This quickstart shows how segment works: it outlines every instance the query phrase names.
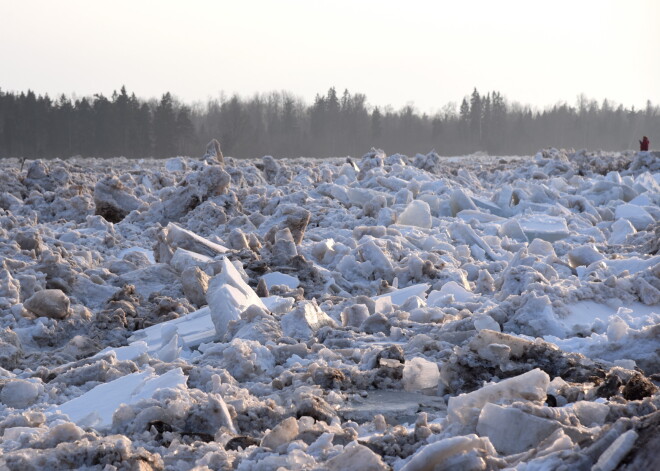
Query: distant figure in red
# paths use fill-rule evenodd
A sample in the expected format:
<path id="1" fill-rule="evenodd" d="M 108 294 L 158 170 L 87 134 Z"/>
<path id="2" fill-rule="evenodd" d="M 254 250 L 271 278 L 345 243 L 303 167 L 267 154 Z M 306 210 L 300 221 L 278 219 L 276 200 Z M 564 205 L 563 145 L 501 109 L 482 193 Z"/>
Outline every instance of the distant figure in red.
<path id="1" fill-rule="evenodd" d="M 644 136 L 643 139 L 644 140 L 639 141 L 640 143 L 640 151 L 648 151 L 650 142 L 648 138 L 649 137 Z"/>

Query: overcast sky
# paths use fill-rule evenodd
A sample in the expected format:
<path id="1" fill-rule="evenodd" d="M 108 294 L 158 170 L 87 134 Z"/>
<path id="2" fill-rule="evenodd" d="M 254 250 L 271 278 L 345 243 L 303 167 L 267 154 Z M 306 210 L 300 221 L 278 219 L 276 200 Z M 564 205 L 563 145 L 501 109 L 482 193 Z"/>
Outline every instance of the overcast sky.
<path id="1" fill-rule="evenodd" d="M 433 112 L 448 102 L 458 102 L 476 86 L 479 91 L 499 90 L 510 100 L 542 107 L 563 101 L 574 104 L 580 92 L 599 101 L 605 97 L 628 106 L 643 107 L 648 99 L 660 104 L 660 1 L 656 0 L 481 0 L 419 1 L 359 0 L 181 1 L 99 0 L 0 0 L 0 89 L 18 91 L 32 89 L 39 93 L 87 95 L 100 92 L 109 95 L 123 84 L 142 98 L 156 97 L 168 90 L 186 103 L 218 96 L 221 91 L 248 96 L 260 91 L 287 90 L 309 102 L 332 86 L 366 94 L 370 104 L 399 108 L 411 102 L 420 111 Z"/>

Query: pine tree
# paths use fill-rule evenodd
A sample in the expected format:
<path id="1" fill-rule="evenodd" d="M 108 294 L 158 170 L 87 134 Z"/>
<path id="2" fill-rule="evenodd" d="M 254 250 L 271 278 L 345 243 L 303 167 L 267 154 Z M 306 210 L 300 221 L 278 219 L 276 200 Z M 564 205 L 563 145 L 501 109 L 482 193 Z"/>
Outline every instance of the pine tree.
<path id="1" fill-rule="evenodd" d="M 173 100 L 171 95 L 168 91 L 162 97 L 155 110 L 153 123 L 154 147 L 154 153 L 156 157 L 163 157 L 172 156 L 176 151 L 175 145 L 176 119 Z"/>

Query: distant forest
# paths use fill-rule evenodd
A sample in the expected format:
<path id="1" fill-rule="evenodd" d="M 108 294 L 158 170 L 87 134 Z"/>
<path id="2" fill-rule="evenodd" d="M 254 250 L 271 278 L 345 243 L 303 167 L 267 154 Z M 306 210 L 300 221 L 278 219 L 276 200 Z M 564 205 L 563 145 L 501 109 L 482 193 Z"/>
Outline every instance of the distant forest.
<path id="1" fill-rule="evenodd" d="M 333 87 L 309 105 L 289 92 L 274 92 L 246 98 L 236 95 L 228 97 L 224 96 L 191 106 L 166 93 L 158 100 L 142 100 L 123 87 L 108 98 L 101 94 L 75 99 L 63 95 L 55 99 L 29 91 L 18 93 L 0 91 L 0 157 L 63 158 L 77 155 L 103 157 L 115 156 L 140 157 L 201 156 L 207 142 L 214 138 L 219 139 L 225 155 L 241 158 L 260 157 L 267 154 L 276 157 L 297 157 L 360 156 L 372 147 L 409 155 L 434 150 L 441 155 L 455 155 L 483 151 L 492 155 L 531 154 L 544 147 L 581 148 L 612 150 L 636 149 L 642 135 L 660 140 L 660 108 L 649 101 L 645 109 L 635 110 L 605 100 L 601 103 L 580 96 L 574 106 L 563 103 L 541 110 L 510 102 L 497 90 L 483 94 L 475 89 L 458 104 L 448 104 L 435 114 L 422 113 L 410 105 L 398 110 L 369 105 L 365 94 L 344 92 L 339 95 Z"/>

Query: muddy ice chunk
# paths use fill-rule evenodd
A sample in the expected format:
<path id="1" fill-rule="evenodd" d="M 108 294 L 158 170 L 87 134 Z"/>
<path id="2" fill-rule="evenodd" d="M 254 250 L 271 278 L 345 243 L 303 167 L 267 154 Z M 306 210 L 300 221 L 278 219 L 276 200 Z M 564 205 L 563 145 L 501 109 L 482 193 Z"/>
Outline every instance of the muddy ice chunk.
<path id="1" fill-rule="evenodd" d="M 36 382 L 20 379 L 16 379 L 5 383 L 0 393 L 0 401 L 7 406 L 14 408 L 25 408 L 33 404 L 44 389 L 42 384 Z"/>
<path id="2" fill-rule="evenodd" d="M 0 208 L 11 211 L 12 212 L 17 211 L 23 205 L 23 201 L 14 195 L 10 193 L 6 192 L 0 192 Z"/>
<path id="3" fill-rule="evenodd" d="M 8 308 L 19 302 L 21 291 L 21 286 L 18 279 L 14 278 L 8 270 L 2 268 L 0 271 L 0 309 L 4 308 Z"/>
<path id="4" fill-rule="evenodd" d="M 264 233 L 273 230 L 273 234 L 282 229 L 287 228 L 290 230 L 293 240 L 296 245 L 300 245 L 302 241 L 308 224 L 311 218 L 311 212 L 297 205 L 291 204 L 280 204 L 272 217 L 262 224 L 258 229 Z"/>
<path id="5" fill-rule="evenodd" d="M 165 161 L 165 169 L 169 172 L 181 172 L 186 171 L 188 167 L 184 158 L 182 157 L 173 157 Z"/>
<path id="6" fill-rule="evenodd" d="M 508 319 L 503 326 L 506 331 L 541 337 L 547 335 L 552 335 L 563 339 L 567 334 L 567 328 L 558 319 L 553 309 L 549 296 L 538 296 L 533 292 L 529 292 L 523 295 L 523 301 L 518 309 Z"/>
<path id="7" fill-rule="evenodd" d="M 4 329 L 0 329 L 0 367 L 8 370 L 12 370 L 17 367 L 18 364 L 23 355 L 23 352 L 20 340 L 18 336 L 10 327 Z"/>
<path id="8" fill-rule="evenodd" d="M 488 403 L 523 401 L 532 401 L 541 404 L 545 401 L 547 388 L 550 381 L 548 374 L 537 368 L 521 375 L 503 380 L 498 383 L 491 383 L 475 391 L 450 398 L 448 404 L 448 420 L 453 423 L 459 423 L 465 425 L 474 424 L 482 407 Z"/>
<path id="9" fill-rule="evenodd" d="M 36 255 L 40 254 L 44 248 L 43 243 L 41 236 L 38 232 L 31 230 L 27 231 L 23 231 L 19 232 L 15 235 L 15 240 L 19 245 L 22 250 L 27 250 L 29 251 L 34 250 Z"/>
<path id="10" fill-rule="evenodd" d="M 177 187 L 167 187 L 160 191 L 161 201 L 152 204 L 148 212 L 149 219 L 155 219 L 164 225 L 172 221 L 178 221 L 210 198 L 228 192 L 232 177 L 218 165 L 210 165 L 197 172 L 187 174 L 185 180 Z"/>
<path id="11" fill-rule="evenodd" d="M 49 434 L 48 440 L 39 444 L 40 450 L 35 453 L 34 449 L 30 448 L 19 449 L 8 452 L 3 456 L 3 462 L 8 464 L 6 469 L 19 470 L 46 469 L 52 470 L 69 469 L 98 469 L 102 466 L 107 465 L 106 469 L 127 467 L 127 469 L 143 470 L 164 469 L 163 460 L 159 454 L 149 452 L 142 447 L 133 447 L 131 440 L 124 436 L 116 435 L 95 439 L 88 435 L 83 438 L 83 431 L 76 427 L 70 427 L 66 423 L 52 428 Z"/>
<path id="12" fill-rule="evenodd" d="M 197 266 L 192 266 L 185 269 L 181 274 L 181 279 L 183 291 L 186 298 L 198 307 L 200 307 L 206 304 L 206 294 L 208 287 L 210 277 Z"/>
<path id="13" fill-rule="evenodd" d="M 232 229 L 226 239 L 230 247 L 235 250 L 239 250 L 250 249 L 248 238 L 241 228 L 235 227 L 237 228 Z"/>
<path id="14" fill-rule="evenodd" d="M 260 446 L 274 450 L 275 450 L 282 445 L 290 442 L 298 435 L 299 431 L 298 422 L 295 417 L 289 417 L 281 422 L 272 430 L 265 435 L 261 442 Z"/>
<path id="15" fill-rule="evenodd" d="M 205 154 L 202 158 L 202 160 L 209 164 L 215 164 L 224 165 L 224 158 L 219 141 L 216 139 L 212 139 L 207 145 Z"/>
<path id="16" fill-rule="evenodd" d="M 137 294 L 145 300 L 152 294 L 158 292 L 167 292 L 167 296 L 178 297 L 182 294 L 181 283 L 178 275 L 170 265 L 160 263 L 152 265 L 129 272 L 119 276 L 115 282 L 115 286 L 133 285 Z"/>
<path id="17" fill-rule="evenodd" d="M 267 309 L 264 304 L 254 291 L 242 278 L 238 271 L 228 259 L 225 257 L 222 261 L 222 272 L 210 280 L 206 298 L 211 311 L 211 316 L 217 333 L 220 337 L 224 336 L 227 331 L 227 326 L 230 321 L 240 320 L 240 314 L 251 305 L 255 305 L 263 309 Z"/>
<path id="18" fill-rule="evenodd" d="M 357 177 L 358 180 L 363 180 L 366 176 L 370 170 L 383 167 L 386 156 L 383 150 L 377 149 L 372 148 L 372 150 L 366 154 L 362 156 L 359 165 L 360 170 Z"/>
<path id="19" fill-rule="evenodd" d="M 638 373 L 635 373 L 628 381 L 622 390 L 623 396 L 626 400 L 639 400 L 651 396 L 659 390 L 649 379 Z"/>
<path id="20" fill-rule="evenodd" d="M 376 279 L 381 278 L 390 282 L 393 280 L 394 272 L 391 260 L 379 246 L 373 238 L 362 237 L 363 242 L 360 245 L 358 249 L 363 261 L 372 263 L 373 269 L 373 274 Z"/>
<path id="21" fill-rule="evenodd" d="M 366 333 L 370 334 L 374 334 L 380 332 L 384 333 L 387 335 L 389 335 L 391 329 L 391 325 L 387 317 L 381 313 L 375 313 L 367 318 L 360 326 L 360 330 Z"/>
<path id="22" fill-rule="evenodd" d="M 336 322 L 318 307 L 315 301 L 306 301 L 300 303 L 297 308 L 282 317 L 281 322 L 282 330 L 286 336 L 298 339 L 309 339 L 323 326 L 337 327 Z"/>
<path id="23" fill-rule="evenodd" d="M 271 250 L 273 255 L 272 260 L 273 263 L 279 265 L 289 265 L 292 258 L 298 255 L 296 244 L 289 228 L 286 227 L 277 231 L 274 238 L 274 243 Z"/>
<path id="24" fill-rule="evenodd" d="M 268 182 L 274 182 L 275 178 L 280 170 L 280 166 L 272 156 L 267 155 L 262 157 L 263 167 L 263 171 Z"/>
<path id="25" fill-rule="evenodd" d="M 413 456 L 411 460 L 402 467 L 399 471 L 449 471 L 457 469 L 464 469 L 477 470 L 486 469 L 485 457 L 489 455 L 496 455 L 496 451 L 488 438 L 471 434 L 463 436 L 446 438 L 423 447 Z"/>
<path id="26" fill-rule="evenodd" d="M 422 200 L 412 200 L 407 206 L 403 212 L 398 216 L 397 221 L 398 224 L 403 225 L 414 226 L 424 228 L 431 228 L 432 224 L 432 219 L 430 207 L 428 203 Z"/>
<path id="27" fill-rule="evenodd" d="M 558 422 L 534 416 L 512 407 L 503 407 L 489 402 L 483 408 L 479 416 L 476 430 L 481 437 L 487 437 L 499 453 L 507 455 L 523 452 L 537 445 L 560 426 Z"/>
<path id="28" fill-rule="evenodd" d="M 69 315 L 70 311 L 70 300 L 60 289 L 45 289 L 37 292 L 24 302 L 24 307 L 34 314 L 39 317 L 47 317 L 55 319 L 63 319 Z"/>
<path id="29" fill-rule="evenodd" d="M 330 471 L 385 471 L 391 469 L 388 465 L 382 461 L 381 457 L 365 446 L 360 444 L 355 440 L 346 446 L 341 453 L 334 456 L 325 463 L 325 467 Z"/>
<path id="30" fill-rule="evenodd" d="M 139 208 L 142 202 L 125 187 L 117 177 L 112 176 L 99 181 L 95 186 L 94 191 L 94 201 L 96 208 L 95 214 L 102 216 L 109 222 L 116 223 L 124 219 L 130 212 Z"/>
<path id="31" fill-rule="evenodd" d="M 417 391 L 437 387 L 440 376 L 437 363 L 429 361 L 420 357 L 416 357 L 409 361 L 406 361 L 403 371 L 403 377 L 404 389 L 407 391 Z"/>
<path id="32" fill-rule="evenodd" d="M 344 326 L 359 327 L 369 316 L 369 310 L 367 306 L 362 304 L 355 304 L 348 307 L 342 311 L 341 315 L 342 325 Z"/>
<path id="33" fill-rule="evenodd" d="M 270 341 L 276 342 L 282 337 L 282 333 L 279 322 L 274 317 L 258 306 L 252 305 L 240 314 L 240 320 L 233 323 L 229 326 L 228 333 L 228 337 L 246 340 L 254 340 L 264 344 Z"/>

